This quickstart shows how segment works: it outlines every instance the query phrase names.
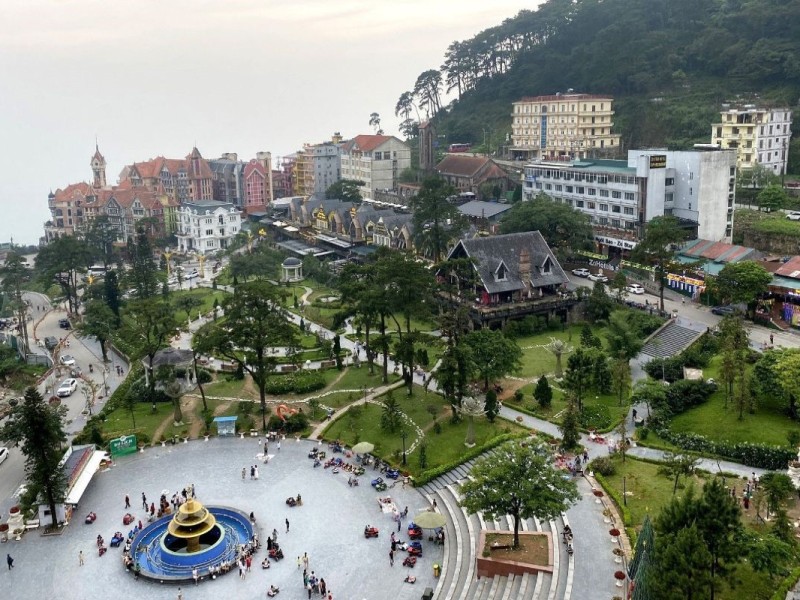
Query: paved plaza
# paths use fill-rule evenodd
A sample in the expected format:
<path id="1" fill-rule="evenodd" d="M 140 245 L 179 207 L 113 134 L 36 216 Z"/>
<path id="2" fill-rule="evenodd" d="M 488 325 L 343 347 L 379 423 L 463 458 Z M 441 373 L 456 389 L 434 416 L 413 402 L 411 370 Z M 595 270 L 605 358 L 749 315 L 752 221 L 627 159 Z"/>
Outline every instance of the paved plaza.
<path id="1" fill-rule="evenodd" d="M 141 494 L 157 504 L 163 489 L 172 493 L 194 483 L 198 500 L 205 504 L 228 505 L 255 514 L 262 548 L 254 557 L 252 570 L 243 582 L 235 570 L 215 580 L 182 586 L 184 600 L 220 598 L 265 598 L 269 584 L 280 588 L 279 600 L 308 598 L 296 559 L 306 551 L 310 559 L 309 569 L 325 580 L 335 600 L 418 599 L 428 585 L 435 589 L 432 564 L 442 564 L 442 548 L 424 539 L 423 556 L 412 570 L 401 565 L 406 552 L 396 551 L 394 568 L 389 565 L 390 535 L 398 525 L 378 507 L 377 497 L 392 496 L 400 510 L 407 506 L 409 519 L 429 505 L 419 492 L 409 487 L 403 490 L 401 484 L 377 494 L 368 483 L 377 474 L 369 467 L 357 487 L 348 487 L 346 471 L 334 474 L 331 469 L 315 468 L 307 455 L 317 442 L 284 440 L 279 451 L 275 442 L 268 445 L 271 458 L 267 466 L 256 457 L 263 452 L 264 438 L 236 437 L 154 448 L 120 459 L 112 469 L 96 474 L 70 524 L 62 536 L 43 537 L 33 530 L 20 540 L 0 545 L 0 551 L 13 555 L 14 569 L 0 568 L 0 584 L 4 597 L 17 599 L 56 598 L 63 600 L 106 600 L 110 597 L 177 599 L 178 585 L 134 580 L 121 564 L 122 549 L 112 547 L 104 557 L 98 557 L 95 540 L 100 533 L 108 543 L 114 532 L 130 530 L 122 524 L 125 494 L 130 496 L 133 514 L 144 521 Z M 278 532 L 278 542 L 287 557 L 267 570 L 260 569 L 267 538 L 275 527 Z M 378 539 L 364 539 L 363 530 L 368 523 L 381 529 Z M 303 507 L 286 507 L 285 498 L 302 494 Z M 83 516 L 92 510 L 98 517 L 93 525 L 84 525 Z M 258 464 L 260 480 L 250 480 L 250 465 Z M 414 586 L 403 581 L 409 572 L 418 578 Z M 406 541 L 407 519 L 402 524 L 400 539 Z M 83 550 L 85 565 L 79 567 L 79 552 Z M 245 481 L 241 478 L 242 467 L 248 468 Z M 291 530 L 286 533 L 286 518 Z"/>

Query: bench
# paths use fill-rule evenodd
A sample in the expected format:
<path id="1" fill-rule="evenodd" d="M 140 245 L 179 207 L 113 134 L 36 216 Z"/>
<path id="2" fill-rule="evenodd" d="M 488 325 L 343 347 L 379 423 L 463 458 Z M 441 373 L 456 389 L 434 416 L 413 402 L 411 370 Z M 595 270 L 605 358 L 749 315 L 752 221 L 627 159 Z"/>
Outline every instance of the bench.
<path id="1" fill-rule="evenodd" d="M 28 530 L 36 529 L 40 527 L 40 523 L 39 519 L 31 519 L 33 520 L 29 520 L 25 521 L 24 527 L 27 531 Z"/>

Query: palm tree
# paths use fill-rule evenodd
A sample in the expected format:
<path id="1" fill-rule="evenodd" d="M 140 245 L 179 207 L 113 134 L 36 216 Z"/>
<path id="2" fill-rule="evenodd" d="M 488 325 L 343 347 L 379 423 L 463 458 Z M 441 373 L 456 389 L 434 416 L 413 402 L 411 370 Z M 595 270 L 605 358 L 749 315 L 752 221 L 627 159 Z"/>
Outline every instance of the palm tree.
<path id="1" fill-rule="evenodd" d="M 462 415 L 468 417 L 468 424 L 465 442 L 466 445 L 471 447 L 475 445 L 474 419 L 477 417 L 479 418 L 485 416 L 485 409 L 483 403 L 479 398 L 468 397 L 463 399 L 459 410 Z"/>
<path id="2" fill-rule="evenodd" d="M 563 376 L 563 370 L 561 360 L 562 355 L 566 354 L 574 350 L 574 347 L 562 340 L 552 337 L 550 338 L 551 342 L 545 346 L 556 358 L 556 378 L 560 380 Z"/>

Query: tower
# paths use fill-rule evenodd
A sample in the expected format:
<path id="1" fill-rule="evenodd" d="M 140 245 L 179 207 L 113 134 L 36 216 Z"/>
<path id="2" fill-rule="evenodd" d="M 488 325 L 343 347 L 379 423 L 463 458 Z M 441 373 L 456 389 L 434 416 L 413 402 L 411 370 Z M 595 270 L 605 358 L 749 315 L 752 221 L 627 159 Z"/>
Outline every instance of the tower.
<path id="1" fill-rule="evenodd" d="M 103 156 L 99 151 L 99 148 L 96 142 L 96 151 L 92 157 L 90 164 L 93 172 L 93 188 L 106 188 L 106 174 L 105 170 L 106 166 L 106 162 Z"/>
<path id="2" fill-rule="evenodd" d="M 418 137 L 419 143 L 419 167 L 422 172 L 427 175 L 433 172 L 435 165 L 435 144 L 436 136 L 434 127 L 431 121 L 427 120 L 419 124 L 419 133 Z"/>

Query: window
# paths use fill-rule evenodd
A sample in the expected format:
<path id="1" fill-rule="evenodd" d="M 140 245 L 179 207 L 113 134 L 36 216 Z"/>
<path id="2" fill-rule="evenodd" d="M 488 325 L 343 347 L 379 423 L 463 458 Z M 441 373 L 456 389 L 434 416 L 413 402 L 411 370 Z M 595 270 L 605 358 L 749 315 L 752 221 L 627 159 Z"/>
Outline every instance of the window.
<path id="1" fill-rule="evenodd" d="M 665 185 L 668 186 L 673 186 L 675 183 L 674 178 L 665 178 Z"/>
<path id="2" fill-rule="evenodd" d="M 552 190 L 552 185 L 550 183 L 546 183 L 544 186 L 544 189 L 547 190 Z"/>
<path id="3" fill-rule="evenodd" d="M 566 192 L 569 193 L 573 193 L 573 186 L 566 186 Z"/>
<path id="4" fill-rule="evenodd" d="M 213 235 L 213 229 L 206 229 L 205 231 L 205 235 L 209 236 Z"/>
<path id="5" fill-rule="evenodd" d="M 599 207 L 601 211 L 606 212 L 608 211 L 608 205 L 606 204 L 600 204 Z"/>
<path id="6" fill-rule="evenodd" d="M 600 189 L 599 192 L 599 196 L 601 197 L 608 198 L 609 196 L 609 191 L 604 189 Z"/>
<path id="7" fill-rule="evenodd" d="M 581 186 L 580 186 L 576 188 L 576 193 L 582 195 L 585 193 L 585 188 Z"/>
<path id="8" fill-rule="evenodd" d="M 611 196 L 614 199 L 621 199 L 622 197 L 622 196 L 621 192 L 617 191 L 612 191 Z"/>
<path id="9" fill-rule="evenodd" d="M 507 270 L 504 264 L 502 262 L 497 269 L 495 273 L 496 279 L 496 281 L 505 281 L 506 279 Z"/>
<path id="10" fill-rule="evenodd" d="M 591 210 L 595 210 L 596 206 L 594 202 L 588 202 L 587 204 L 587 208 Z"/>
<path id="11" fill-rule="evenodd" d="M 562 185 L 555 185 L 555 191 L 560 192 L 562 191 Z"/>
<path id="12" fill-rule="evenodd" d="M 618 205 L 613 205 L 611 206 L 613 214 L 614 213 L 620 213 L 621 211 L 621 207 Z"/>
<path id="13" fill-rule="evenodd" d="M 606 217 L 600 217 L 598 220 L 599 224 L 605 226 L 609 225 L 608 224 L 608 218 Z"/>
<path id="14" fill-rule="evenodd" d="M 620 226 L 620 220 L 618 219 L 612 219 L 611 222 L 612 227 L 619 228 Z"/>
<path id="15" fill-rule="evenodd" d="M 634 215 L 634 209 L 631 207 L 624 207 L 624 214 L 630 216 Z"/>
<path id="16" fill-rule="evenodd" d="M 598 183 L 602 184 L 606 184 L 608 180 L 608 176 L 604 174 L 597 175 L 597 179 Z"/>
<path id="17" fill-rule="evenodd" d="M 624 194 L 624 198 L 625 200 L 629 200 L 631 201 L 635 199 L 634 197 L 634 193 L 632 192 L 625 192 Z"/>
<path id="18" fill-rule="evenodd" d="M 594 188 L 587 188 L 588 195 L 592 196 L 596 195 L 596 189 Z"/>
<path id="19" fill-rule="evenodd" d="M 584 201 L 582 200 L 576 200 L 575 205 L 578 208 L 584 208 Z"/>

